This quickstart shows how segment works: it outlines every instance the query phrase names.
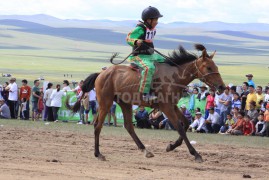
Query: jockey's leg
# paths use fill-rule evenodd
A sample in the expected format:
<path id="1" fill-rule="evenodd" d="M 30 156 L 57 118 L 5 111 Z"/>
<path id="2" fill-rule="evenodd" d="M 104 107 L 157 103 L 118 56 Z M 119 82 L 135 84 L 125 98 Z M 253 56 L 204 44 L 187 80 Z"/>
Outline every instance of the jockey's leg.
<path id="1" fill-rule="evenodd" d="M 143 58 L 143 59 L 137 56 L 136 57 L 135 61 L 138 66 L 139 66 L 143 69 L 141 73 L 140 87 L 139 91 L 143 93 L 148 93 L 150 92 L 151 80 L 152 82 L 152 77 L 155 71 L 155 67 L 152 60 L 149 58 Z"/>

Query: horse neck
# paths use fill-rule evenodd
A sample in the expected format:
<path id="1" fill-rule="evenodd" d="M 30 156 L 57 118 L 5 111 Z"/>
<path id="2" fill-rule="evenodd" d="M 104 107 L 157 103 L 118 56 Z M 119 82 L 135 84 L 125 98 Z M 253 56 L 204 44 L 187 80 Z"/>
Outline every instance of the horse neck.
<path id="1" fill-rule="evenodd" d="M 186 64 L 181 65 L 177 68 L 179 76 L 182 77 L 178 83 L 185 84 L 183 85 L 187 85 L 195 79 L 197 78 L 197 74 L 198 74 L 197 70 L 195 66 L 195 61 L 191 61 L 193 62 L 184 63 Z"/>

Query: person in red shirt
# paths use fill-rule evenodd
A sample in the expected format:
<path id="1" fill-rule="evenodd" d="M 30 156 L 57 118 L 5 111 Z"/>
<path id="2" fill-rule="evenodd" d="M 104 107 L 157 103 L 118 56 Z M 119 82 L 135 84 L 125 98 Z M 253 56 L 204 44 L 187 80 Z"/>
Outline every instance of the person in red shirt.
<path id="1" fill-rule="evenodd" d="M 255 130 L 255 127 L 253 122 L 251 120 L 250 122 L 250 117 L 251 116 L 247 115 L 244 117 L 243 128 L 243 134 L 247 136 L 249 136 L 253 134 L 254 134 Z"/>
<path id="2" fill-rule="evenodd" d="M 210 107 L 214 107 L 214 102 L 215 92 L 211 89 L 209 90 L 209 94 L 206 98 L 206 102 L 205 113 L 205 119 L 207 119 L 209 115 L 209 111 Z"/>
<path id="3" fill-rule="evenodd" d="M 29 102 L 31 94 L 31 87 L 27 85 L 28 83 L 29 82 L 25 79 L 22 80 L 22 85 L 20 89 L 19 98 L 22 103 L 24 98 L 26 99 L 26 110 L 24 116 L 25 114 L 25 120 L 28 120 L 29 118 L 29 110 L 30 110 L 29 106 Z M 21 120 L 23 118 L 21 113 L 20 116 Z"/>

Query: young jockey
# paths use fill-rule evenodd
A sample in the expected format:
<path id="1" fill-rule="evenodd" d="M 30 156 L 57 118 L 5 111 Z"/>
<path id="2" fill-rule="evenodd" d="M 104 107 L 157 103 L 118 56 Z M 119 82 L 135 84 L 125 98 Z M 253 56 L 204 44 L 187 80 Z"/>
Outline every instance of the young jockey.
<path id="1" fill-rule="evenodd" d="M 143 10 L 142 14 L 142 18 L 143 22 L 140 22 L 133 31 L 128 34 L 127 39 L 127 43 L 133 47 L 133 52 L 129 59 L 131 61 L 135 62 L 138 66 L 142 68 L 142 74 L 139 91 L 143 94 L 143 100 L 148 101 L 157 99 L 157 97 L 149 93 L 152 79 L 155 71 L 155 67 L 154 62 L 163 62 L 164 58 L 158 54 L 154 54 L 153 47 L 154 49 L 153 40 L 156 33 L 156 29 L 155 28 L 158 23 L 158 18 L 163 17 L 157 8 L 150 6 Z"/>

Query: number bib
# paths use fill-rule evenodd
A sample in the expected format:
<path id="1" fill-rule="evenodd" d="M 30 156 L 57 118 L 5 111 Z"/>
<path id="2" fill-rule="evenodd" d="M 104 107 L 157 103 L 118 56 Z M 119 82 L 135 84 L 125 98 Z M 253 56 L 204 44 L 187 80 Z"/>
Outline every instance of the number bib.
<path id="1" fill-rule="evenodd" d="M 156 29 L 155 28 L 151 30 L 147 28 L 146 29 L 145 41 L 148 42 L 153 42 L 154 37 L 156 33 Z"/>

